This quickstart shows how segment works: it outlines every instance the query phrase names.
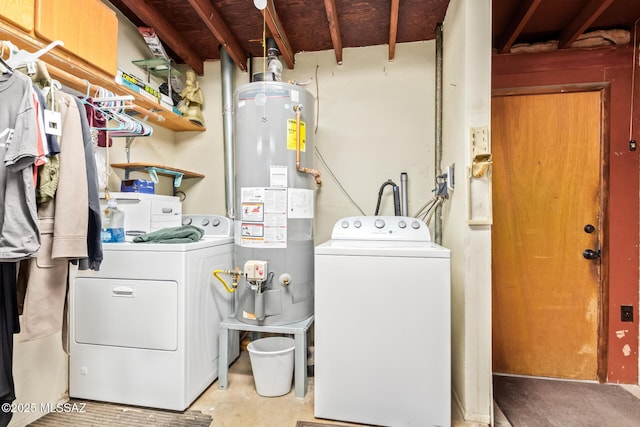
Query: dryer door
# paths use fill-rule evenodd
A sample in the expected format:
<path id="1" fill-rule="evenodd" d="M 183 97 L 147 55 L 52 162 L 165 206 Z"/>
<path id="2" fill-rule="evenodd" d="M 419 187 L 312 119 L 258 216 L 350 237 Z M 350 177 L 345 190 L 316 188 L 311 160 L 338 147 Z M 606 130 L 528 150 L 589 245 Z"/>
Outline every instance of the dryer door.
<path id="1" fill-rule="evenodd" d="M 75 278 L 73 298 L 74 302 L 73 319 L 75 332 L 73 338 L 77 343 L 159 350 L 173 351 L 177 350 L 178 332 L 178 294 L 177 283 L 173 281 L 131 280 L 100 278 Z"/>

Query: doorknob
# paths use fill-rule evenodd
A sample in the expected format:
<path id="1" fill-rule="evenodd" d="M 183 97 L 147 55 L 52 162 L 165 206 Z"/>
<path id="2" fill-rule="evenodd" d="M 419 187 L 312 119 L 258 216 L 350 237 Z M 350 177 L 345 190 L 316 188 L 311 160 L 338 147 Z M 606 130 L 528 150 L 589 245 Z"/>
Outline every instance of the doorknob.
<path id="1" fill-rule="evenodd" d="M 586 224 L 584 227 L 584 231 L 589 234 L 593 233 L 595 231 L 595 227 L 591 224 Z"/>
<path id="2" fill-rule="evenodd" d="M 591 259 L 589 260 L 597 259 L 601 257 L 601 250 L 599 249 L 595 250 L 589 249 L 585 249 L 583 252 L 583 257 L 586 259 Z"/>

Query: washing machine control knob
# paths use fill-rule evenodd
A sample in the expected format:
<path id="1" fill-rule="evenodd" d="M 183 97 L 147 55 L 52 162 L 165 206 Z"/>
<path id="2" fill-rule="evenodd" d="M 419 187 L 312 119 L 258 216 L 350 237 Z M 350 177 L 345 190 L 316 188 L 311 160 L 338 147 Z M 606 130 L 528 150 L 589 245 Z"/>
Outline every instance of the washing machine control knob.
<path id="1" fill-rule="evenodd" d="M 212 222 L 212 226 L 215 227 L 219 226 L 220 224 L 220 220 L 218 218 L 214 218 Z"/>
<path id="2" fill-rule="evenodd" d="M 356 220 L 355 222 L 354 220 L 354 225 L 356 228 L 360 228 L 362 225 L 362 224 L 360 220 Z"/>
<path id="3" fill-rule="evenodd" d="M 411 225 L 413 229 L 419 229 L 420 227 L 420 222 L 418 221 L 413 221 Z"/>
<path id="4" fill-rule="evenodd" d="M 188 217 L 183 217 L 182 222 L 183 225 L 190 225 L 192 222 L 192 218 Z"/>
<path id="5" fill-rule="evenodd" d="M 383 228 L 385 225 L 385 224 L 384 220 L 380 219 L 376 219 L 374 222 L 374 226 L 379 229 Z"/>
<path id="6" fill-rule="evenodd" d="M 399 228 L 403 229 L 406 228 L 407 225 L 405 221 L 404 220 L 400 220 L 398 224 Z"/>
<path id="7" fill-rule="evenodd" d="M 205 218 L 202 221 L 202 226 L 207 226 L 209 223 L 210 222 L 209 219 Z"/>
<path id="8" fill-rule="evenodd" d="M 346 228 L 345 229 L 349 227 L 349 222 L 345 220 L 346 221 L 342 221 L 341 224 L 342 228 Z"/>

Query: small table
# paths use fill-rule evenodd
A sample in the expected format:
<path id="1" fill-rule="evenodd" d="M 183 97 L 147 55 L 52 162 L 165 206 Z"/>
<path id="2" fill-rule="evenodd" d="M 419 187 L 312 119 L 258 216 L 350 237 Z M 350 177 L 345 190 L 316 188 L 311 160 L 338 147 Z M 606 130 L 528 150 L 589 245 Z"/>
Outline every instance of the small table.
<path id="1" fill-rule="evenodd" d="M 242 322 L 233 317 L 230 317 L 220 323 L 219 348 L 219 361 L 218 384 L 220 389 L 228 389 L 228 368 L 229 362 L 228 357 L 229 335 L 229 330 L 285 334 L 294 335 L 295 346 L 294 355 L 294 370 L 295 396 L 299 398 L 304 398 L 306 394 L 307 384 L 307 356 L 306 352 L 307 344 L 306 333 L 310 327 L 314 320 L 314 315 L 311 316 L 301 321 L 295 323 L 283 325 L 254 325 Z"/>

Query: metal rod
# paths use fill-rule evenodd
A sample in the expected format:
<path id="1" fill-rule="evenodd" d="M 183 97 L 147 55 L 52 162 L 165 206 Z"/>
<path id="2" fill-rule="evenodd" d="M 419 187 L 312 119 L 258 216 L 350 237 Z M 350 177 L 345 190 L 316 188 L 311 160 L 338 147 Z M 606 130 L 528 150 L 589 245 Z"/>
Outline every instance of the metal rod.
<path id="1" fill-rule="evenodd" d="M 223 123 L 224 139 L 224 150 L 225 160 L 224 164 L 225 172 L 225 184 L 226 206 L 227 216 L 233 220 L 235 216 L 234 208 L 235 200 L 235 181 L 233 139 L 234 135 L 233 126 L 233 68 L 234 64 L 224 47 L 220 47 L 221 70 Z"/>
<path id="2" fill-rule="evenodd" d="M 436 40 L 436 75 L 435 108 L 436 112 L 435 125 L 435 170 L 434 179 L 437 184 L 437 176 L 442 175 L 441 164 L 443 153 L 442 129 L 443 119 L 442 103 L 443 99 L 443 38 L 442 23 L 437 23 L 435 32 Z M 434 226 L 434 239 L 437 244 L 442 244 L 442 205 L 438 204 L 435 211 Z"/>
<path id="3" fill-rule="evenodd" d="M 407 178 L 408 176 L 406 172 L 401 172 L 401 183 L 400 187 L 401 203 L 401 216 L 408 216 L 408 206 L 407 183 Z"/>

